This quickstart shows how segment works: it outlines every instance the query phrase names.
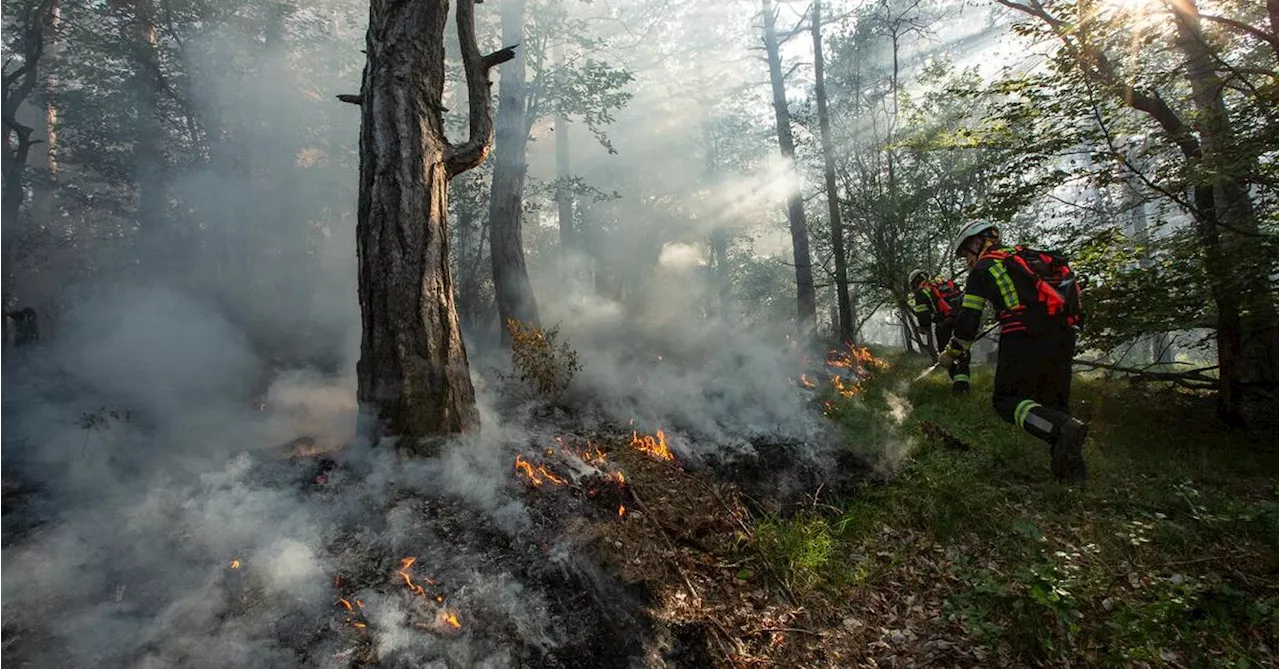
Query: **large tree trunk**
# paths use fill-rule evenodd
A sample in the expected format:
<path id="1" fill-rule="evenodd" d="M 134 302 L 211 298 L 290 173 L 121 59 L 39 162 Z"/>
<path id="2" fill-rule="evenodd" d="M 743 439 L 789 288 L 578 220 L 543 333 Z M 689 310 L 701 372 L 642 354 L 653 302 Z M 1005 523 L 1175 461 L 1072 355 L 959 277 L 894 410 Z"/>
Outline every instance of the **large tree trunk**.
<path id="1" fill-rule="evenodd" d="M 358 398 L 364 411 L 377 417 L 376 435 L 386 431 L 404 437 L 406 447 L 429 454 L 434 444 L 426 438 L 479 429 L 479 418 L 454 302 L 446 225 L 448 179 L 479 164 L 486 156 L 492 135 L 487 74 L 489 67 L 513 55 L 509 49 L 481 58 L 475 43 L 473 0 L 459 0 L 457 15 L 458 34 L 468 82 L 471 136 L 461 147 L 448 144 L 444 134 L 441 101 L 445 76 L 443 32 L 447 13 L 447 4 L 412 0 L 372 0 L 361 95 L 360 182 L 357 229 L 359 298 L 362 316 L 361 356 L 357 366 Z"/>
<path id="2" fill-rule="evenodd" d="M 1273 258 L 1252 236 L 1258 232 L 1251 199 L 1234 163 L 1235 136 L 1222 94 L 1223 82 L 1217 73 L 1214 54 L 1201 28 L 1197 4 L 1192 0 L 1174 0 L 1171 4 L 1178 32 L 1178 46 L 1186 57 L 1185 72 L 1196 108 L 1195 127 L 1200 139 L 1200 172 L 1216 175 L 1212 184 L 1197 188 L 1196 205 L 1202 209 L 1198 227 L 1206 255 L 1205 259 L 1218 309 L 1218 347 L 1221 387 L 1218 406 L 1224 419 L 1235 424 L 1243 423 L 1242 405 L 1246 385 L 1275 390 L 1278 360 L 1276 312 L 1270 278 Z"/>
<path id="3" fill-rule="evenodd" d="M 816 101 L 821 134 L 825 184 L 828 206 L 835 277 L 835 291 L 837 298 L 837 332 L 841 343 L 853 343 L 853 318 L 849 299 L 847 261 L 845 254 L 842 224 L 838 198 L 833 151 L 824 77 L 824 62 L 821 37 L 821 13 L 820 0 L 814 0 L 811 30 L 813 40 Z"/>
<path id="4" fill-rule="evenodd" d="M 528 274 L 522 241 L 522 194 L 527 169 L 526 156 L 528 129 L 526 114 L 525 66 L 523 55 L 519 55 L 501 69 L 494 149 L 494 168 L 489 212 L 490 248 L 495 294 L 504 344 L 511 340 L 504 326 L 511 319 L 537 325 L 539 321 L 537 305 Z M 502 43 L 510 44 L 523 41 L 523 25 L 525 0 L 507 0 L 502 7 Z"/>
<path id="5" fill-rule="evenodd" d="M 815 294 L 810 257 L 809 242 L 800 190 L 797 186 L 789 195 L 787 208 L 790 231 L 793 245 L 793 261 L 796 277 L 797 308 L 798 324 L 803 330 L 813 331 L 816 326 L 816 313 Z M 764 20 L 764 38 L 768 61 L 779 144 L 782 158 L 794 169 L 794 145 L 781 65 L 775 21 L 776 17 L 770 0 L 761 0 Z"/>
<path id="6" fill-rule="evenodd" d="M 47 33 L 57 8 L 56 0 L 45 0 L 17 18 L 10 17 L 16 23 L 10 28 L 22 31 L 20 38 L 22 63 L 10 69 L 7 58 L 3 74 L 4 84 L 0 106 L 0 123 L 4 136 L 3 152 L 0 156 L 0 224 L 4 228 L 0 233 L 0 266 L 3 272 L 3 292 L 2 307 L 7 310 L 17 298 L 19 254 L 18 240 L 21 235 L 20 216 L 26 193 L 27 169 L 31 148 L 40 137 L 31 137 L 35 129 L 17 120 L 18 111 L 35 88 L 46 43 Z"/>

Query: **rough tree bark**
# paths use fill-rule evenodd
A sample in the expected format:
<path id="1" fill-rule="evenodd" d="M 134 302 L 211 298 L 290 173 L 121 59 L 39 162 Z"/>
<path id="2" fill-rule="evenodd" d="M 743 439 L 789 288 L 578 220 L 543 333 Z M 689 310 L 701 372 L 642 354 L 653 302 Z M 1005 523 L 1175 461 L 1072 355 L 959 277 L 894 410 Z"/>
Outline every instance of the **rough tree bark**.
<path id="1" fill-rule="evenodd" d="M 535 325 L 539 323 L 537 305 L 528 274 L 522 241 L 522 193 L 527 170 L 526 157 L 528 130 L 526 115 L 527 94 L 525 80 L 525 63 L 523 55 L 518 55 L 501 69 L 494 147 L 494 168 L 489 213 L 491 262 L 503 344 L 509 344 L 510 338 L 504 326 L 510 318 Z M 501 20 L 503 44 L 522 42 L 525 0 L 509 0 L 503 3 Z"/>
<path id="2" fill-rule="evenodd" d="M 1223 96 L 1224 83 L 1217 73 L 1215 56 L 1201 28 L 1199 12 L 1195 0 L 1173 0 L 1168 4 L 1173 13 L 1178 33 L 1177 45 L 1186 57 L 1184 69 L 1196 110 L 1195 127 L 1200 139 L 1201 171 L 1217 175 L 1211 186 L 1213 230 L 1205 228 L 1201 234 L 1209 241 L 1210 267 L 1226 275 L 1213 279 L 1224 284 L 1219 293 L 1228 300 L 1228 312 L 1220 317 L 1220 328 L 1227 336 L 1219 335 L 1222 409 L 1228 422 L 1244 422 L 1240 411 L 1244 384 L 1275 388 L 1278 359 L 1276 318 L 1270 281 L 1265 276 L 1239 276 L 1242 264 L 1250 272 L 1266 267 L 1269 260 L 1258 252 L 1267 246 L 1245 237 L 1258 233 L 1252 203 L 1247 187 L 1231 167 L 1236 140 Z M 1269 286 L 1260 300 L 1256 295 L 1259 285 Z M 1222 360 L 1224 344 L 1228 360 Z"/>
<path id="3" fill-rule="evenodd" d="M 787 212 L 793 247 L 793 261 L 796 277 L 797 310 L 798 326 L 811 332 L 816 328 L 816 314 L 815 293 L 810 256 L 808 234 L 805 222 L 802 195 L 797 185 L 789 194 Z M 764 37 L 770 76 L 779 145 L 782 157 L 789 165 L 794 166 L 794 141 L 792 133 L 779 52 L 779 44 L 776 27 L 776 16 L 770 0 L 761 0 L 764 22 Z"/>
<path id="4" fill-rule="evenodd" d="M 0 122 L 4 135 L 4 150 L 0 157 L 0 212 L 2 248 L 0 261 L 3 265 L 3 300 L 6 305 L 14 296 L 18 262 L 19 219 L 26 192 L 27 168 L 31 147 L 40 140 L 32 138 L 33 128 L 17 121 L 17 113 L 34 89 L 38 80 L 39 65 L 45 49 L 47 33 L 56 5 L 55 0 L 44 0 L 18 19 L 16 27 L 22 31 L 21 42 L 22 61 L 11 69 L 7 61 L 2 77 L 2 98 L 0 102 Z"/>
<path id="5" fill-rule="evenodd" d="M 359 298 L 362 317 L 361 357 L 357 366 L 359 403 L 376 417 L 375 433 L 401 436 L 403 445 L 418 453 L 433 453 L 435 438 L 480 427 L 468 365 L 455 307 L 446 228 L 448 179 L 480 164 L 487 154 L 492 136 L 488 68 L 514 56 L 511 48 L 482 57 L 475 42 L 474 0 L 458 0 L 457 29 L 468 84 L 470 137 L 463 145 L 452 145 L 445 139 L 441 102 L 445 77 L 443 32 L 446 24 L 447 3 L 406 0 L 372 0 L 366 42 L 367 57 L 360 96 L 340 96 L 340 100 L 361 104 L 360 185 L 357 229 Z"/>
<path id="6" fill-rule="evenodd" d="M 811 29 L 814 54 L 815 91 L 824 163 L 824 176 L 827 199 L 835 277 L 835 291 L 837 299 L 837 332 L 841 342 L 847 344 L 853 342 L 853 319 L 849 297 L 848 274 L 836 180 L 835 167 L 825 86 L 821 31 L 821 0 L 813 0 Z"/>

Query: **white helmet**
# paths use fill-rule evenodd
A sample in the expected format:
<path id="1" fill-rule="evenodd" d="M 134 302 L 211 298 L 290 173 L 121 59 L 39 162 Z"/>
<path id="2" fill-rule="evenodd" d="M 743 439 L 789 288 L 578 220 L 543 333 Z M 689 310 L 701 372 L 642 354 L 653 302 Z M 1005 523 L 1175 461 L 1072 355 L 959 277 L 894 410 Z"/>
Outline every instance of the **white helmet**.
<path id="1" fill-rule="evenodd" d="M 923 282 L 927 277 L 927 273 L 922 269 L 914 269 L 909 273 L 907 283 L 908 288 L 914 288 L 918 280 Z"/>
<path id="2" fill-rule="evenodd" d="M 973 237 L 989 231 L 999 234 L 996 225 L 987 221 L 979 220 L 964 225 L 959 231 L 953 241 L 952 248 L 954 253 L 958 258 L 962 255 L 961 250 L 965 242 L 969 239 Z"/>

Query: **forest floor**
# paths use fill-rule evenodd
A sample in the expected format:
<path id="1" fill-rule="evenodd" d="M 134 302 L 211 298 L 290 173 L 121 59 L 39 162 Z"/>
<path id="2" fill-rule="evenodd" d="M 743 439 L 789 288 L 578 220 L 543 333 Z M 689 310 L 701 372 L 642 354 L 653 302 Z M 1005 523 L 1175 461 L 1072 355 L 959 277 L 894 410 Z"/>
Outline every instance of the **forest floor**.
<path id="1" fill-rule="evenodd" d="M 784 514 L 749 513 L 736 486 L 640 457 L 629 457 L 628 476 L 643 505 L 622 522 L 600 526 L 599 556 L 656 595 L 652 612 L 674 635 L 665 658 L 683 666 L 1275 666 L 1277 659 L 1277 460 L 1274 424 L 1264 433 L 1231 433 L 1215 423 L 1211 400 L 1180 392 L 1077 377 L 1071 410 L 1092 425 L 1086 452 L 1091 477 L 1085 488 L 1065 488 L 1050 477 L 1047 447 L 997 418 L 990 405 L 991 369 L 979 370 L 969 396 L 952 395 L 942 372 L 911 384 L 928 362 L 890 354 L 890 363 L 851 398 L 828 396 L 827 413 L 845 430 L 854 449 L 881 469 L 854 490 L 820 498 Z M 699 642 L 681 644 L 682 629 Z"/>

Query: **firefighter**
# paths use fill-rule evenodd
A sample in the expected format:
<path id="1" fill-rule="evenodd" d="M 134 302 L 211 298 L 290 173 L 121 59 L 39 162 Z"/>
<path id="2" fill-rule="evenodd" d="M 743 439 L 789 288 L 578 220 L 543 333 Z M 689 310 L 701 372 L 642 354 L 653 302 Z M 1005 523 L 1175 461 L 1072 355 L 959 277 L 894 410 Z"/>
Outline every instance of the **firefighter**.
<path id="1" fill-rule="evenodd" d="M 930 280 L 923 269 L 915 269 L 908 275 L 908 284 L 913 300 L 913 308 L 917 323 L 917 332 L 926 336 L 932 322 L 934 330 L 934 340 L 938 353 L 942 352 L 951 339 L 956 315 L 960 310 L 963 293 L 952 280 Z M 967 393 L 970 385 L 970 356 L 966 351 L 946 367 L 952 382 L 952 392 L 960 394 Z"/>
<path id="2" fill-rule="evenodd" d="M 994 306 L 1001 330 L 992 404 L 1000 416 L 1050 445 L 1052 474 L 1061 482 L 1082 483 L 1088 475 L 1081 451 L 1088 432 L 1085 424 L 1067 413 L 1077 329 L 1081 323 L 1078 287 L 1064 260 L 1056 254 L 1002 246 L 996 225 L 980 220 L 965 226 L 958 232 L 953 245 L 956 256 L 964 259 L 970 270 L 952 338 L 940 356 L 940 361 L 958 360 L 967 353 L 977 333 L 984 304 L 989 301 Z"/>

